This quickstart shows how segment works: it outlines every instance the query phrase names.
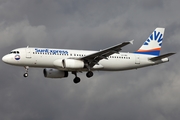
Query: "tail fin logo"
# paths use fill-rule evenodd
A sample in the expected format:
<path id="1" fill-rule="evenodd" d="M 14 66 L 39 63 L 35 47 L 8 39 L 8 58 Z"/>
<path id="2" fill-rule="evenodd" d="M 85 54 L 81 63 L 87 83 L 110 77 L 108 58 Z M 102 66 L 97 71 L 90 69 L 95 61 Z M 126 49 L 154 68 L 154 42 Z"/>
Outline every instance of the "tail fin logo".
<path id="1" fill-rule="evenodd" d="M 161 53 L 160 52 L 162 44 L 164 32 L 165 28 L 156 28 L 144 43 L 135 53 L 144 54 L 152 55 L 157 56 Z"/>
<path id="2" fill-rule="evenodd" d="M 158 48 L 158 46 L 162 46 L 163 34 L 162 35 L 159 31 L 158 34 L 155 30 L 145 42 L 144 45 L 149 45 L 153 42 L 156 42 L 157 46 Z"/>

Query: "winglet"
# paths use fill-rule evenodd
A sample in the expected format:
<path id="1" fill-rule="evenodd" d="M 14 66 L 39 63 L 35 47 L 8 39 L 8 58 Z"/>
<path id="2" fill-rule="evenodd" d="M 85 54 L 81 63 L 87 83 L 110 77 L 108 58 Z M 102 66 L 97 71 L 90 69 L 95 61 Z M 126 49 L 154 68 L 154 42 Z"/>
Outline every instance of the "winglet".
<path id="1" fill-rule="evenodd" d="M 132 40 L 128 42 L 131 44 L 133 44 L 134 40 Z"/>

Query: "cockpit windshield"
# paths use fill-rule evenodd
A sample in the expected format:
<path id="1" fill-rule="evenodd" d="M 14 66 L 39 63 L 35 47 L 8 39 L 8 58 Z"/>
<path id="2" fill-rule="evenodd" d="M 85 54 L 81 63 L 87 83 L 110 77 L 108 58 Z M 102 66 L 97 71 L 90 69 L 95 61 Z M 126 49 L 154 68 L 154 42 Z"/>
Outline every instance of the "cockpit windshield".
<path id="1" fill-rule="evenodd" d="M 11 51 L 10 54 L 19 54 L 19 51 Z"/>

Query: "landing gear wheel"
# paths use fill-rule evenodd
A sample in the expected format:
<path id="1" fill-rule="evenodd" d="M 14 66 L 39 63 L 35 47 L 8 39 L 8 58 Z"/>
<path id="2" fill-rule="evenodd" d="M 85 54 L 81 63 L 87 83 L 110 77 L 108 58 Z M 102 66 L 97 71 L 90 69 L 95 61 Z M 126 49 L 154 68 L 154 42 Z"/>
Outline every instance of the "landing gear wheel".
<path id="1" fill-rule="evenodd" d="M 86 74 L 87 77 L 89 78 L 93 76 L 93 72 L 92 71 L 88 71 Z"/>
<path id="2" fill-rule="evenodd" d="M 79 77 L 75 77 L 73 81 L 74 81 L 75 85 L 76 84 L 80 82 L 80 78 Z"/>
<path id="3" fill-rule="evenodd" d="M 28 77 L 28 73 L 24 73 L 24 77 Z"/>
<path id="4" fill-rule="evenodd" d="M 25 67 L 25 72 L 23 76 L 26 77 L 28 77 L 28 72 L 29 66 L 25 66 L 24 69 Z"/>

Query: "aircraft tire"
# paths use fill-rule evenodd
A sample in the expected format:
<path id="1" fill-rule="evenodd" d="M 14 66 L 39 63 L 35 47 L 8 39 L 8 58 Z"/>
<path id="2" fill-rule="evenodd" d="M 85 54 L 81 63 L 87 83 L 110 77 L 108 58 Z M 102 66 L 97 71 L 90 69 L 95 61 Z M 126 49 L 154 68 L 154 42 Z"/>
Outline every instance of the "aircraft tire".
<path id="1" fill-rule="evenodd" d="M 75 77 L 73 81 L 75 84 L 79 83 L 81 81 L 79 77 Z"/>
<path id="2" fill-rule="evenodd" d="M 92 71 L 88 71 L 86 74 L 87 77 L 89 78 L 93 76 L 93 72 Z"/>
<path id="3" fill-rule="evenodd" d="M 28 77 L 28 73 L 24 73 L 23 77 L 24 75 L 24 77 Z"/>

